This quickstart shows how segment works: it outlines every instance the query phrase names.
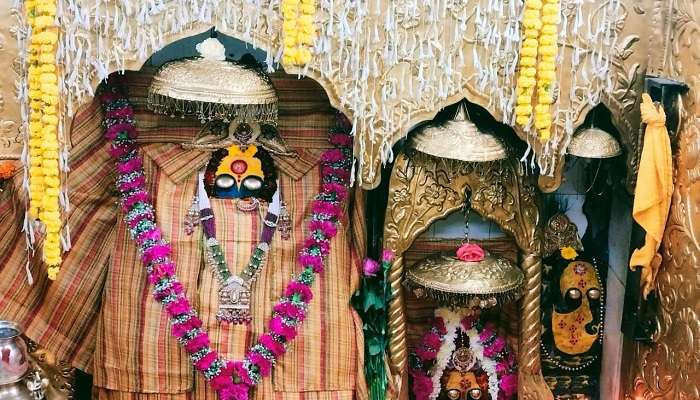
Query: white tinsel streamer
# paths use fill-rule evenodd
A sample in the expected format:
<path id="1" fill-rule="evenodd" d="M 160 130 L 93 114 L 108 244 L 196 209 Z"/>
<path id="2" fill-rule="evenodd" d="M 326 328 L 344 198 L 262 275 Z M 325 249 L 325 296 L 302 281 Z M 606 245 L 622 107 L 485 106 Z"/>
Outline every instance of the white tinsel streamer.
<path id="1" fill-rule="evenodd" d="M 446 333 L 436 356 L 436 360 L 434 365 L 430 372 L 432 383 L 432 392 L 428 399 L 432 400 L 436 400 L 441 390 L 440 380 L 447 366 L 456 347 L 455 342 L 459 329 L 461 321 L 466 313 L 461 309 L 454 311 L 444 308 L 435 309 L 435 316 L 443 319 L 446 329 Z"/>
<path id="2" fill-rule="evenodd" d="M 18 20 L 15 35 L 18 47 L 19 69 L 19 76 L 16 82 L 16 94 L 20 107 L 20 117 L 21 124 L 19 129 L 23 134 L 23 145 L 20 159 L 23 166 L 23 176 L 22 187 L 25 197 L 25 212 L 22 230 L 25 232 L 25 246 L 27 253 L 27 260 L 25 264 L 25 272 L 28 284 L 32 285 L 34 281 L 31 271 L 29 267 L 34 254 L 34 245 L 35 241 L 34 224 L 31 217 L 29 216 L 28 207 L 31 196 L 29 182 L 29 133 L 28 122 L 29 118 L 28 97 L 28 41 L 31 32 L 25 16 L 22 0 L 13 0 L 12 8 L 20 11 L 17 15 Z"/>
<path id="3" fill-rule="evenodd" d="M 339 103 L 353 113 L 353 125 L 359 127 L 358 134 L 362 152 L 379 153 L 382 161 L 390 162 L 394 130 L 410 125 L 412 116 L 426 111 L 423 107 L 460 94 L 467 83 L 480 89 L 488 98 L 489 108 L 501 114 L 504 123 L 514 123 L 515 81 L 521 34 L 522 0 L 503 1 L 491 0 L 387 0 L 383 2 L 364 0 L 319 0 L 319 16 L 313 62 L 305 68 L 317 70 L 321 79 L 338 83 L 337 92 Z M 87 96 L 92 96 L 92 81 L 104 79 L 111 70 L 125 70 L 126 60 L 145 59 L 166 44 L 167 37 L 197 27 L 213 26 L 224 33 L 232 34 L 256 46 L 261 34 L 280 44 L 279 0 L 61 0 L 64 54 L 63 62 L 72 67 L 63 82 L 68 113 Z M 562 0 L 562 20 L 560 42 L 573 45 L 572 57 L 586 60 L 564 72 L 571 75 L 558 81 L 573 82 L 589 94 L 583 101 L 595 103 L 600 100 L 602 92 L 611 90 L 610 51 L 617 42 L 616 22 L 622 10 L 619 0 L 607 0 L 603 3 L 592 0 Z M 556 126 L 552 136 L 573 134 L 575 113 L 580 107 L 576 98 L 569 109 L 554 111 L 564 117 L 564 127 Z M 282 57 L 282 47 L 266 48 L 268 71 Z M 474 76 L 464 76 L 462 69 L 469 57 L 477 72 Z M 363 165 L 370 180 L 378 173 L 372 165 Z M 559 94 L 560 99 L 575 94 L 570 90 Z M 412 27 L 423 24 L 419 35 Z M 537 161 L 547 160 L 552 154 L 548 154 Z M 541 171 L 551 173 L 551 165 Z M 473 29 L 474 37 L 468 37 Z"/>
<path id="4" fill-rule="evenodd" d="M 497 363 L 493 360 L 484 356 L 484 347 L 480 341 L 479 334 L 474 327 L 465 332 L 469 339 L 469 345 L 476 358 L 481 362 L 481 366 L 488 375 L 488 382 L 490 398 L 493 399 L 497 399 L 499 390 L 499 381 L 496 370 Z"/>

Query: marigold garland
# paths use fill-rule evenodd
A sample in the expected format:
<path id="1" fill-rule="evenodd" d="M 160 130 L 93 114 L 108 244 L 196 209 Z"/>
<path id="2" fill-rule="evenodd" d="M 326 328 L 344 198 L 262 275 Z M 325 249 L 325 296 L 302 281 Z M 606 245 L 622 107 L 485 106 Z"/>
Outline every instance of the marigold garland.
<path id="1" fill-rule="evenodd" d="M 313 20 L 316 9 L 316 0 L 282 0 L 280 7 L 283 18 L 283 43 L 284 47 L 283 60 L 283 64 L 288 65 L 306 65 L 311 59 L 311 51 L 309 47 L 313 45 L 316 29 Z"/>
<path id="2" fill-rule="evenodd" d="M 550 110 L 553 100 L 552 91 L 556 78 L 557 26 L 559 22 L 559 0 L 530 0 L 526 0 L 522 26 L 524 31 L 519 60 L 520 71 L 516 85 L 516 106 L 515 111 L 517 124 L 524 127 L 529 123 L 533 110 L 532 104 L 535 86 L 537 86 L 537 103 L 534 108 L 535 114 L 534 125 L 541 140 L 548 140 L 551 135 L 552 116 Z"/>
<path id="3" fill-rule="evenodd" d="M 552 116 L 550 110 L 553 100 L 552 92 L 554 83 L 556 79 L 557 28 L 559 21 L 559 0 L 546 0 L 542 8 L 542 26 L 539 38 L 539 61 L 537 67 L 537 104 L 535 108 L 535 124 L 539 137 L 543 140 L 548 140 L 551 135 Z"/>
<path id="4" fill-rule="evenodd" d="M 311 287 L 317 274 L 323 272 L 330 249 L 330 241 L 338 232 L 338 226 L 345 212 L 344 204 L 347 199 L 352 159 L 352 137 L 348 134 L 352 128 L 344 117 L 339 116 L 338 127 L 332 130 L 329 141 L 337 147 L 322 154 L 322 175 L 321 189 L 311 206 L 312 212 L 308 235 L 298 257 L 302 270 L 287 286 L 279 301 L 273 308 L 273 315 L 268 324 L 269 331 L 259 337 L 258 342 L 249 349 L 242 361 L 225 360 L 215 351 L 196 311 L 190 304 L 184 288 L 175 275 L 176 265 L 170 258 L 172 250 L 155 220 L 155 210 L 146 187 L 142 158 L 135 140 L 137 132 L 134 122 L 134 113 L 127 98 L 109 81 L 100 94 L 105 116 L 105 135 L 110 141 L 109 152 L 116 162 L 118 171 L 116 186 L 120 194 L 120 204 L 148 275 L 148 280 L 153 286 L 153 297 L 160 302 L 170 318 L 172 333 L 187 352 L 195 369 L 201 372 L 222 400 L 247 400 L 251 389 L 258 385 L 263 377 L 269 376 L 278 359 L 286 352 L 290 342 L 298 335 L 298 331 L 305 318 L 313 293 Z"/>
<path id="5" fill-rule="evenodd" d="M 59 158 L 58 127 L 59 88 L 56 61 L 56 55 L 59 31 L 56 22 L 56 0 L 27 0 L 25 4 L 28 22 L 32 32 L 29 50 L 28 80 L 30 105 L 29 124 L 29 188 L 30 196 L 29 213 L 31 217 L 37 218 L 45 224 L 46 234 L 43 243 L 43 260 L 48 266 L 48 277 L 52 280 L 56 279 L 61 261 L 60 234 L 61 224 L 59 202 L 60 181 Z"/>

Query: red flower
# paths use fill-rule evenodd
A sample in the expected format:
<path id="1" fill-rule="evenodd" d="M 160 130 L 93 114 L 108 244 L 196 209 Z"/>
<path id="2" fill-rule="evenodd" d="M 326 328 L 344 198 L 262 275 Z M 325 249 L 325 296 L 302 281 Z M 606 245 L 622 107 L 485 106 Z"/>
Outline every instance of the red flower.
<path id="1" fill-rule="evenodd" d="M 427 400 L 432 392 L 433 388 L 433 384 L 431 378 L 422 372 L 413 372 L 413 383 L 412 387 L 414 395 L 416 400 Z"/>
<path id="2" fill-rule="evenodd" d="M 483 249 L 478 245 L 470 243 L 465 243 L 458 248 L 456 254 L 457 258 L 463 261 L 468 262 L 476 262 L 480 261 L 484 259 L 485 253 Z"/>

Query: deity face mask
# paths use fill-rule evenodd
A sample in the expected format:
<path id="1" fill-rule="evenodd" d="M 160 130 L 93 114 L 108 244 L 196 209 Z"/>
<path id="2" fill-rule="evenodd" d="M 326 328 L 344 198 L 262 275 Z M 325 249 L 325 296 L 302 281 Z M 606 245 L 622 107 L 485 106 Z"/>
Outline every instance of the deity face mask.
<path id="1" fill-rule="evenodd" d="M 254 197 L 269 201 L 276 188 L 276 173 L 271 156 L 261 147 L 250 143 L 256 136 L 249 124 L 242 122 L 237 125 L 235 135 L 238 143 L 231 145 L 227 148 L 218 150 L 213 154 L 205 172 L 205 188 L 210 196 L 221 198 L 243 198 Z"/>
<path id="2" fill-rule="evenodd" d="M 599 302 L 601 297 L 600 283 L 593 265 L 584 261 L 574 261 L 569 263 L 562 272 L 559 282 L 560 293 L 562 297 L 561 302 L 553 306 L 551 322 L 552 333 L 556 348 L 563 353 L 570 355 L 578 355 L 589 351 L 598 337 L 598 321 L 594 321 L 594 314 L 598 310 L 592 310 L 591 301 Z"/>
<path id="3" fill-rule="evenodd" d="M 446 371 L 443 377 L 443 390 L 444 396 L 440 397 L 449 400 L 478 400 L 484 398 L 483 394 L 487 388 L 481 387 L 486 383 L 488 378 L 484 379 L 485 372 L 478 367 L 478 361 L 470 349 L 466 347 L 460 347 L 454 351 L 451 362 L 447 366 L 452 368 Z"/>

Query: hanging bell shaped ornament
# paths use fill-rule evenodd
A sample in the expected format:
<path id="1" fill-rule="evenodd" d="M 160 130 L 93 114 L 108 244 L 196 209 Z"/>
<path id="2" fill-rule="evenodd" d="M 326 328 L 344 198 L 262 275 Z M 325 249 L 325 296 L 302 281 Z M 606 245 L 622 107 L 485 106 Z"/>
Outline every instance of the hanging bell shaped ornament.
<path id="1" fill-rule="evenodd" d="M 193 199 L 191 206 L 188 210 L 184 220 L 184 226 L 185 234 L 188 236 L 192 235 L 196 226 L 199 225 L 200 221 L 198 201 L 198 197 L 196 195 Z"/>

